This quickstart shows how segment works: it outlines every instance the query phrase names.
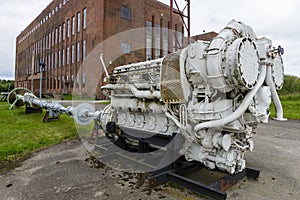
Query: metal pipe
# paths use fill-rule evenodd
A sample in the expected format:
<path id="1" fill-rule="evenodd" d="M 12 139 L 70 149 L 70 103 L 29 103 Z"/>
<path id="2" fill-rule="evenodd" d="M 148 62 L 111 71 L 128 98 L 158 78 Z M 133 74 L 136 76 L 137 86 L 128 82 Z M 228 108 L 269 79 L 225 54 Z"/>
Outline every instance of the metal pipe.
<path id="1" fill-rule="evenodd" d="M 232 114 L 227 117 L 226 117 L 223 119 L 206 122 L 196 125 L 194 129 L 196 133 L 202 129 L 207 128 L 212 128 L 222 126 L 231 122 L 232 122 L 240 117 L 246 111 L 250 104 L 253 98 L 257 92 L 263 84 L 266 78 L 266 65 L 262 65 L 260 75 L 259 75 L 257 83 L 251 91 L 250 90 L 241 104 Z"/>
<path id="2" fill-rule="evenodd" d="M 42 72 L 43 74 L 42 69 L 42 64 L 40 63 L 39 62 L 40 66 L 40 93 L 39 91 L 40 97 L 39 95 L 40 99 L 42 99 Z"/>
<path id="3" fill-rule="evenodd" d="M 270 87 L 271 91 L 272 99 L 274 103 L 276 110 L 276 116 L 275 120 L 280 121 L 287 121 L 287 119 L 283 117 L 283 110 L 282 105 L 280 100 L 276 89 L 275 86 L 274 82 L 272 78 L 272 70 L 270 66 L 267 70 L 266 80 L 266 84 Z"/>
<path id="4" fill-rule="evenodd" d="M 154 92 L 148 91 L 141 91 L 137 89 L 134 85 L 130 84 L 123 84 L 121 85 L 117 84 L 115 85 L 109 84 L 100 88 L 102 89 L 100 90 L 107 89 L 111 90 L 120 89 L 128 89 L 132 92 L 135 97 L 143 99 L 143 98 L 148 99 L 161 99 L 161 96 L 160 91 L 152 91 Z"/>
<path id="5" fill-rule="evenodd" d="M 106 77 L 110 77 L 109 76 L 105 63 L 103 58 L 103 54 L 100 55 L 100 60 L 102 64 L 104 70 L 106 74 Z"/>
<path id="6" fill-rule="evenodd" d="M 66 111 L 69 110 L 60 104 L 56 102 L 48 102 L 44 100 L 39 99 L 34 95 L 30 93 L 25 93 L 24 96 L 24 102 L 29 103 L 32 105 L 49 110 L 50 110 L 61 113 L 65 113 L 69 115 L 71 114 Z"/>

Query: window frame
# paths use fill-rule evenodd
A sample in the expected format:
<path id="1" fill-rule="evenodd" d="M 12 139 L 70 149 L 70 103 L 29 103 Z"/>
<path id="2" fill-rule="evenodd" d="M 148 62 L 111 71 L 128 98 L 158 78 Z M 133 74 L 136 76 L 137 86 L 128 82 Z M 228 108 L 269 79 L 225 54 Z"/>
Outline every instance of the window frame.
<path id="1" fill-rule="evenodd" d="M 121 17 L 128 20 L 131 20 L 131 9 L 128 8 L 124 6 L 122 6 L 121 9 Z"/>

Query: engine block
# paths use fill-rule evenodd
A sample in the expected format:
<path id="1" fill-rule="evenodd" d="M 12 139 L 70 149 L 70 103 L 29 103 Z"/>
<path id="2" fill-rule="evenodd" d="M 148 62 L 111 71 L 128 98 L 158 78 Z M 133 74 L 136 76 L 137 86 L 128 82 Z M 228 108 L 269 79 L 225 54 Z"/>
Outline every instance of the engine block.
<path id="1" fill-rule="evenodd" d="M 283 50 L 280 46 L 276 49 L 272 45 L 272 41 L 266 38 L 257 38 L 252 28 L 240 22 L 233 20 L 210 42 L 198 41 L 191 44 L 183 50 L 170 54 L 160 59 L 138 63 L 117 67 L 107 79 L 108 84 L 102 87 L 102 92 L 111 98 L 111 104 L 104 109 L 101 118 L 101 124 L 105 131 L 108 122 L 114 122 L 119 129 L 137 133 L 153 135 L 157 134 L 170 136 L 181 133 L 185 140 L 182 150 L 186 159 L 190 161 L 195 160 L 200 162 L 212 170 L 216 168 L 233 173 L 244 170 L 246 166 L 244 155 L 246 151 L 252 151 L 254 146 L 252 139 L 257 123 L 267 123 L 270 114 L 269 109 L 272 98 L 276 107 L 277 113 L 277 120 L 284 120 L 282 107 L 276 91 L 282 87 L 284 78 L 282 57 Z"/>

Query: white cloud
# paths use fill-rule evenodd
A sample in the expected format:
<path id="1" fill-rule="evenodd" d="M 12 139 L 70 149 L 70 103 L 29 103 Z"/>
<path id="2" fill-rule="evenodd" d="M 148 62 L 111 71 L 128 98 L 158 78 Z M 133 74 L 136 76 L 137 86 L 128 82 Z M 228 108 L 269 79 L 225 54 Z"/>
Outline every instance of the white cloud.
<path id="1" fill-rule="evenodd" d="M 0 79 L 14 79 L 15 57 L 15 52 L 16 38 L 20 33 L 23 30 L 28 26 L 31 21 L 35 19 L 38 15 L 52 0 L 42 0 L 44 1 L 36 0 L 28 0 L 24 1 L 20 0 L 11 0 L 9 1 L 5 1 L 1 2 L 0 11 L 0 28 L 1 26 L 0 35 Z"/>

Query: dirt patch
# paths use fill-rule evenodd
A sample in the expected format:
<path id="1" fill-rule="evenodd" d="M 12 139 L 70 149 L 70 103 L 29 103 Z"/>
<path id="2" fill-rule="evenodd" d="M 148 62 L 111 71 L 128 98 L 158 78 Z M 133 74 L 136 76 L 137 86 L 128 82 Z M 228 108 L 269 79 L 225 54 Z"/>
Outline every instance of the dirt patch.
<path id="1" fill-rule="evenodd" d="M 31 155 L 25 155 L 27 156 L 22 156 L 13 160 L 0 160 L 0 175 L 5 174 L 14 169 L 21 166 L 24 161 L 28 159 Z"/>

